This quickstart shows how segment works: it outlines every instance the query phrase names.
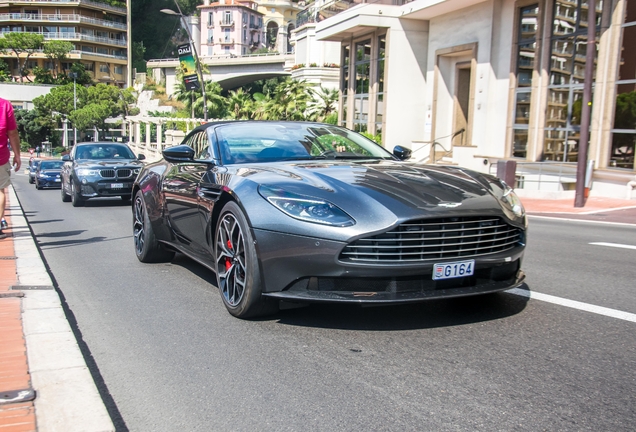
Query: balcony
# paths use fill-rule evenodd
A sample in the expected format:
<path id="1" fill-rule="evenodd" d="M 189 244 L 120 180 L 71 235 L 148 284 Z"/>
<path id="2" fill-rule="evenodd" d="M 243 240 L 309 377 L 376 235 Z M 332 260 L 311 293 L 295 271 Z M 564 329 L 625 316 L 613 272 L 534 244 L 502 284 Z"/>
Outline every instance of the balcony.
<path id="1" fill-rule="evenodd" d="M 85 6 L 105 11 L 108 11 L 125 15 L 127 11 L 125 7 L 112 6 L 102 2 L 87 0 L 0 0 L 0 4 L 22 5 L 33 6 L 40 4 L 45 5 L 55 5 L 63 3 L 64 6 L 73 5 Z"/>
<path id="2" fill-rule="evenodd" d="M 77 14 L 35 14 L 13 13 L 0 14 L 0 22 L 17 21 L 42 22 L 63 23 L 82 23 L 126 31 L 127 27 L 126 24 L 117 22 L 87 17 Z"/>
<path id="3" fill-rule="evenodd" d="M 394 5 L 399 6 L 411 2 L 412 0 L 333 0 L 317 0 L 319 1 L 307 2 L 308 6 L 297 15 L 296 26 L 297 28 L 307 23 L 317 23 L 358 5 L 368 3 Z"/>
<path id="4" fill-rule="evenodd" d="M 235 39 L 225 38 L 219 38 L 219 43 L 225 45 L 232 45 L 235 43 L 234 40 Z"/>
<path id="5" fill-rule="evenodd" d="M 65 33 L 67 32 L 23 32 L 27 33 L 41 34 L 45 40 L 62 40 L 83 41 L 87 41 L 101 44 L 114 45 L 125 47 L 127 46 L 126 40 L 100 37 L 89 35 L 73 32 Z M 23 33 L 21 32 L 10 32 L 12 33 Z M 2 32 L 5 33 L 10 33 L 8 32 Z"/>
<path id="6" fill-rule="evenodd" d="M 233 21 L 235 20 L 220 20 L 219 23 L 220 26 L 225 27 L 229 26 L 233 26 L 235 22 Z"/>

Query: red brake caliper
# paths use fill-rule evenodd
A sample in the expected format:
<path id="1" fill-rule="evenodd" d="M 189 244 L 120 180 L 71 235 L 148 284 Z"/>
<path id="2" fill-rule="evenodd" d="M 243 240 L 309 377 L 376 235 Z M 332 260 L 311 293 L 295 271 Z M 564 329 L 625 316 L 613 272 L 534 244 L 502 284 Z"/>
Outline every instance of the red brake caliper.
<path id="1" fill-rule="evenodd" d="M 231 262 L 230 258 L 226 257 L 225 259 L 225 263 L 226 271 L 230 271 L 229 270 L 231 267 Z M 232 250 L 232 244 L 230 239 L 228 239 L 226 244 L 229 250 Z"/>

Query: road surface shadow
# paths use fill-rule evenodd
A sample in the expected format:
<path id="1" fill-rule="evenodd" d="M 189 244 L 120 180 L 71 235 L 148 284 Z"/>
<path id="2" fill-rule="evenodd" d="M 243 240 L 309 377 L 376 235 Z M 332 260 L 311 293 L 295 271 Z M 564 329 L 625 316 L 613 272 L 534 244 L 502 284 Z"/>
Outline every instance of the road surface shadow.
<path id="1" fill-rule="evenodd" d="M 524 310 L 529 299 L 508 293 L 489 294 L 448 299 L 439 299 L 410 304 L 386 306 L 361 306 L 338 304 L 312 304 L 303 308 L 281 311 L 275 317 L 280 324 L 307 327 L 327 328 L 345 330 L 390 331 L 458 326 L 501 319 L 515 315 Z M 527 289 L 525 283 L 522 288 Z"/>

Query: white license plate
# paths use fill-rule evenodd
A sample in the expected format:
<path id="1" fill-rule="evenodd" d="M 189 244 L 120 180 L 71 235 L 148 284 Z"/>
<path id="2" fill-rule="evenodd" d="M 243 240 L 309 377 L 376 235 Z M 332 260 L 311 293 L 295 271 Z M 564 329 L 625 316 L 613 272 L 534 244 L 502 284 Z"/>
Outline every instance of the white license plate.
<path id="1" fill-rule="evenodd" d="M 123 188 L 123 184 L 121 183 L 115 183 L 110 185 L 111 189 L 118 189 Z"/>
<path id="2" fill-rule="evenodd" d="M 62 180 L 58 178 L 57 179 L 56 177 L 55 182 L 59 182 Z"/>
<path id="3" fill-rule="evenodd" d="M 467 261 L 449 262 L 450 263 L 435 264 L 433 270 L 433 280 L 439 280 L 470 276 L 474 274 L 475 260 L 465 260 Z"/>

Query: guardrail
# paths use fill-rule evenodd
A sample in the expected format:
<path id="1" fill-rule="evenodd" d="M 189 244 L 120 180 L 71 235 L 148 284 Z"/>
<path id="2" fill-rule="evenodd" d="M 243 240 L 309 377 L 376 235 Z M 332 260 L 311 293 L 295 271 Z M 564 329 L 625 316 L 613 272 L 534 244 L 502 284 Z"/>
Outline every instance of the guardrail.
<path id="1" fill-rule="evenodd" d="M 87 0 L 21 0 L 18 2 L 27 2 L 36 4 L 41 3 L 57 4 L 61 3 L 75 5 L 85 5 L 90 6 L 97 7 L 101 9 L 119 13 L 126 14 L 127 11 L 125 7 L 112 6 L 106 3 L 99 2 Z M 16 3 L 16 0 L 0 0 L 0 4 L 12 4 Z"/>

